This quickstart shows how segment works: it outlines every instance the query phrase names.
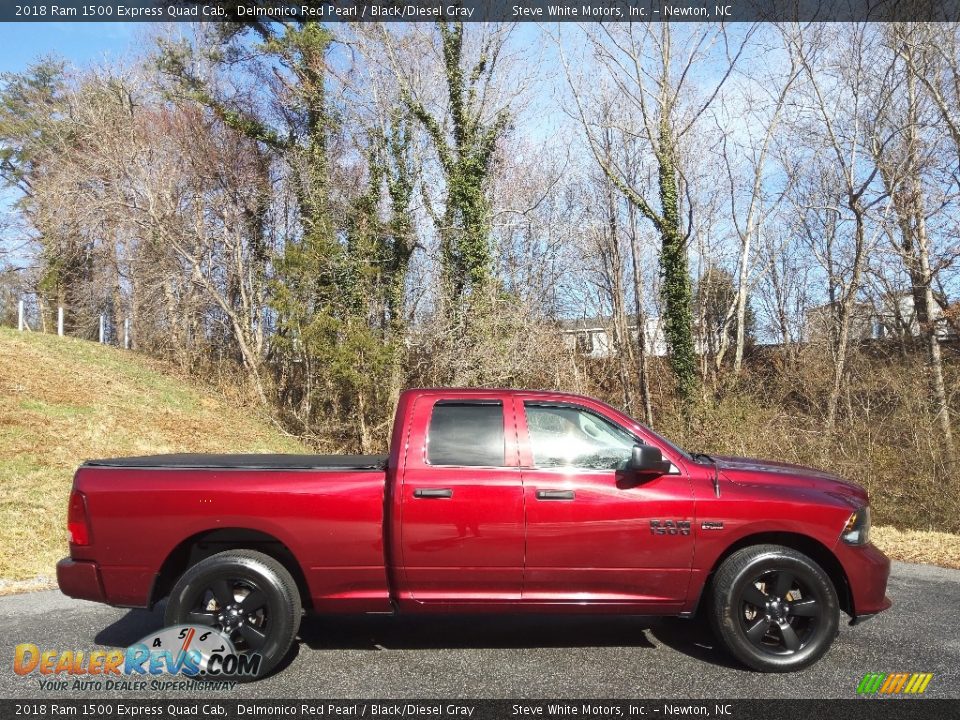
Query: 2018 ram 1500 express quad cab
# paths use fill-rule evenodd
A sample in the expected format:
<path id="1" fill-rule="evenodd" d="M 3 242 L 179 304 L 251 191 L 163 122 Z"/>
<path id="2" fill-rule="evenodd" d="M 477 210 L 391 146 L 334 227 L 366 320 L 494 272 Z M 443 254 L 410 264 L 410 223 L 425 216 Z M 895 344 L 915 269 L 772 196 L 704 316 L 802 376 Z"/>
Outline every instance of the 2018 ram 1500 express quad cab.
<path id="1" fill-rule="evenodd" d="M 449 612 L 611 613 L 685 616 L 707 612 L 717 635 L 736 658 L 759 671 L 784 671 L 806 667 L 825 653 L 836 635 L 841 609 L 856 622 L 891 606 L 885 594 L 890 561 L 869 542 L 868 494 L 860 487 L 824 472 L 782 463 L 687 453 L 616 409 L 593 399 L 561 393 L 478 389 L 407 390 L 399 400 L 389 456 L 173 455 L 88 461 L 76 473 L 68 514 L 71 554 L 57 565 L 59 586 L 66 595 L 127 607 L 149 607 L 166 597 L 166 624 L 194 623 L 217 627 L 241 650 L 261 653 L 263 673 L 284 657 L 297 633 L 303 609 L 316 613 Z"/>

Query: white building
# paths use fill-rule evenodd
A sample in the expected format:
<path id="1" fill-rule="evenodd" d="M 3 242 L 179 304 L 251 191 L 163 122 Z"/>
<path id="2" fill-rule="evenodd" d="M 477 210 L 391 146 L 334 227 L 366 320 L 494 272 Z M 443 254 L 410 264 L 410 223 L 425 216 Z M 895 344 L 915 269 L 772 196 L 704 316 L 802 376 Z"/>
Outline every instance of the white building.
<path id="1" fill-rule="evenodd" d="M 566 346 L 590 357 L 603 358 L 613 355 L 613 320 L 609 317 L 593 317 L 562 321 L 561 325 L 564 342 Z M 648 317 L 644 320 L 646 353 L 651 356 L 667 356 L 667 346 L 660 317 Z M 627 318 L 630 341 L 635 344 L 637 340 L 637 325 L 636 316 L 630 314 Z"/>
<path id="2" fill-rule="evenodd" d="M 892 296 L 885 296 L 879 300 L 879 306 L 872 303 L 856 302 L 851 320 L 850 337 L 854 340 L 863 340 L 891 338 L 909 336 L 916 337 L 920 335 L 920 325 L 916 315 L 913 294 L 908 292 Z M 814 342 L 823 340 L 829 337 L 838 312 L 836 305 L 827 303 L 810 309 L 807 313 L 806 322 L 806 340 Z M 953 329 L 943 320 L 943 312 L 938 303 L 931 308 L 931 315 L 939 337 L 944 340 L 953 335 Z"/>

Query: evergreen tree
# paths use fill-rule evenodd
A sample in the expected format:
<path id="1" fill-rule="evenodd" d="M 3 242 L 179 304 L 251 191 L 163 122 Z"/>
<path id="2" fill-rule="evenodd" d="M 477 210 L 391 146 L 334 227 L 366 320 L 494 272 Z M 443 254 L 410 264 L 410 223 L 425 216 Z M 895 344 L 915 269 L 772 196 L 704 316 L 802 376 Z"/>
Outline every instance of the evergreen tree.
<path id="1" fill-rule="evenodd" d="M 217 26 L 200 46 L 170 45 L 164 46 L 160 66 L 176 81 L 174 88 L 213 112 L 221 121 L 268 147 L 283 164 L 297 202 L 298 230 L 285 238 L 274 259 L 270 301 L 276 324 L 269 355 L 277 378 L 277 392 L 293 427 L 307 434 L 331 420 L 346 428 L 342 443 L 368 451 L 376 440 L 370 426 L 377 425 L 396 383 L 406 273 L 413 246 L 408 212 L 413 185 L 407 122 L 397 115 L 386 132 L 368 132 L 366 188 L 352 201 L 331 185 L 330 144 L 340 139 L 336 108 L 328 99 L 329 56 L 334 39 L 329 30 L 315 22 L 277 23 L 256 21 Z M 245 64 L 256 77 L 274 75 L 275 81 L 260 88 L 270 97 L 254 102 L 244 94 L 229 95 L 206 78 L 217 75 L 208 68 L 235 68 Z"/>

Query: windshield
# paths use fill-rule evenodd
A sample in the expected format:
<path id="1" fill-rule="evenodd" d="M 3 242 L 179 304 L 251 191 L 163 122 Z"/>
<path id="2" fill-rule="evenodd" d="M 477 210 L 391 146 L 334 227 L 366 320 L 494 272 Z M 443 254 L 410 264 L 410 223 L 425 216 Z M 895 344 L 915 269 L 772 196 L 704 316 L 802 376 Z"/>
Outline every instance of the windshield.
<path id="1" fill-rule="evenodd" d="M 642 423 L 638 422 L 649 434 L 656 438 L 659 443 L 669 448 L 688 461 L 693 461 L 692 455 L 668 439 L 661 435 Z"/>

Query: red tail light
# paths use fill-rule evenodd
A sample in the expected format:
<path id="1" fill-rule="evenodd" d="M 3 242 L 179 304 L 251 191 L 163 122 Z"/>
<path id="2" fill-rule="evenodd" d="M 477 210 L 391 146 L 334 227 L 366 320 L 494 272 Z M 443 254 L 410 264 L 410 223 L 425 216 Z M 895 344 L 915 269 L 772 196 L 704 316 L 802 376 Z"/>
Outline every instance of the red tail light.
<path id="1" fill-rule="evenodd" d="M 68 540 L 70 544 L 83 546 L 89 545 L 90 535 L 86 509 L 86 501 L 84 495 L 77 490 L 73 490 L 70 497 L 68 512 Z"/>

